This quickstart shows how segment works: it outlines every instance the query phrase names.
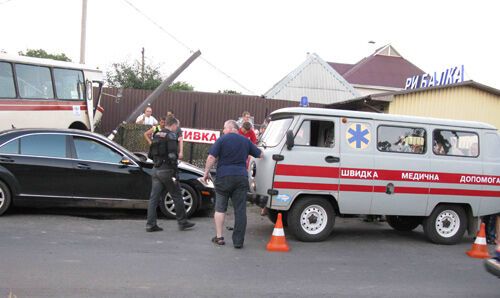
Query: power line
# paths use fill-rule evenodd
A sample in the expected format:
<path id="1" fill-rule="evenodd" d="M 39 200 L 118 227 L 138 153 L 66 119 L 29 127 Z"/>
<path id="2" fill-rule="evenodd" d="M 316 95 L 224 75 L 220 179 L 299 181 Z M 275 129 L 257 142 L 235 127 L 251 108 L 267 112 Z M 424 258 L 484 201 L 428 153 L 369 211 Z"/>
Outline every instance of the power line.
<path id="1" fill-rule="evenodd" d="M 128 0 L 122 0 L 127 4 L 134 9 L 138 13 L 144 17 L 158 28 L 169 36 L 183 47 L 189 51 L 190 53 L 194 53 L 195 51 L 182 41 L 178 38 L 169 32 L 154 20 L 139 9 Z M 206 63 L 215 70 L 220 73 L 240 87 L 245 90 L 251 94 L 256 95 L 257 93 L 249 89 L 228 74 L 203 57 L 201 55 L 200 59 Z M 8 0 L 11 1 L 13 0 Z"/>

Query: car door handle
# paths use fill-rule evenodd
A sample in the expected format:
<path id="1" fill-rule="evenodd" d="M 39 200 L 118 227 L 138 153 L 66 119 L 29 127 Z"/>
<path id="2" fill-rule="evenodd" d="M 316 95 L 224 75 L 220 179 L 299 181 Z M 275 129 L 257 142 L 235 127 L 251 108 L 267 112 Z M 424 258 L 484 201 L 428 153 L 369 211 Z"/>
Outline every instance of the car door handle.
<path id="1" fill-rule="evenodd" d="M 0 162 L 12 163 L 15 161 L 11 158 L 6 156 L 0 156 Z"/>
<path id="2" fill-rule="evenodd" d="M 78 169 L 89 170 L 92 168 L 87 164 L 82 163 L 78 163 L 77 166 Z"/>
<path id="3" fill-rule="evenodd" d="M 340 158 L 338 157 L 330 156 L 326 156 L 325 159 L 326 162 L 331 163 L 336 163 L 340 162 Z"/>

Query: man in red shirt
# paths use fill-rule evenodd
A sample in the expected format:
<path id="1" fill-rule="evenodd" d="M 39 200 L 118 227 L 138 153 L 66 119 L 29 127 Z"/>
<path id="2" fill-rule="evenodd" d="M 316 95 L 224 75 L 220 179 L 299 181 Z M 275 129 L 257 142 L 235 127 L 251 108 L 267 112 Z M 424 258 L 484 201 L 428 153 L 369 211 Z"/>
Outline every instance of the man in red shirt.
<path id="1" fill-rule="evenodd" d="M 252 128 L 252 126 L 250 122 L 245 122 L 239 130 L 239 134 L 247 138 L 254 144 L 258 143 L 257 142 L 257 139 L 255 133 Z"/>

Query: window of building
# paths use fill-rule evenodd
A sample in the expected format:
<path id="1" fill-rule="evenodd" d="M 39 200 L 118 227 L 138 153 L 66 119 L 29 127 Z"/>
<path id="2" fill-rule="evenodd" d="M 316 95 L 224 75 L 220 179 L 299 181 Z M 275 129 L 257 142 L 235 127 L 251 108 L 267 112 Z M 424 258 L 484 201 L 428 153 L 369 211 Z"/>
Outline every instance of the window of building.
<path id="1" fill-rule="evenodd" d="M 23 98 L 36 98 L 49 99 L 54 98 L 53 86 L 49 67 L 44 67 L 31 65 L 17 64 L 16 67 L 16 73 L 20 96 Z"/>
<path id="2" fill-rule="evenodd" d="M 21 138 L 20 151 L 22 155 L 26 155 L 50 157 L 66 158 L 66 136 L 58 134 L 40 134 L 38 135 L 32 135 L 26 136 Z"/>
<path id="3" fill-rule="evenodd" d="M 59 99 L 76 100 L 84 100 L 84 82 L 83 75 L 82 71 L 66 69 L 62 69 L 54 68 L 54 79 L 56 90 L 57 96 Z"/>
<path id="4" fill-rule="evenodd" d="M 477 157 L 479 154 L 479 139 L 477 134 L 472 132 L 468 132 L 449 130 L 438 130 L 433 131 L 433 150 L 434 154 L 439 155 L 458 156 L 473 157 Z"/>
<path id="5" fill-rule="evenodd" d="M 16 139 L 16 140 L 9 142 L 1 147 L 0 148 L 0 154 L 19 154 L 19 139 Z"/>
<path id="6" fill-rule="evenodd" d="M 15 98 L 16 96 L 13 73 L 11 64 L 9 63 L 4 62 L 0 62 L 0 98 Z"/>
<path id="7" fill-rule="evenodd" d="M 80 137 L 75 137 L 74 141 L 77 157 L 78 159 L 99 162 L 114 163 L 118 164 L 122 160 L 123 156 L 112 149 L 94 140 Z"/>
<path id="8" fill-rule="evenodd" d="M 318 147 L 333 148 L 335 143 L 334 123 L 330 121 L 305 120 L 296 134 L 294 140 L 294 144 L 298 146 L 307 146 Z"/>
<path id="9" fill-rule="evenodd" d="M 378 127 L 377 140 L 377 150 L 384 152 L 411 153 L 414 154 L 424 154 L 426 151 L 426 132 L 424 128 L 393 126 L 382 125 Z"/>

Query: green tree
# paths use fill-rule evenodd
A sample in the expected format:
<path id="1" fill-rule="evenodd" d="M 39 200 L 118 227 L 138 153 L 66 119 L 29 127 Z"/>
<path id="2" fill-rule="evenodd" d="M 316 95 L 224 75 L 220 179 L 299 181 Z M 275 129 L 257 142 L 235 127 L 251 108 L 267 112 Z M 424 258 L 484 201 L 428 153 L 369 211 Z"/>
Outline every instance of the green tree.
<path id="1" fill-rule="evenodd" d="M 169 86 L 168 89 L 170 91 L 194 91 L 194 87 L 188 83 L 183 81 L 178 81 L 180 82 L 176 82 Z"/>
<path id="2" fill-rule="evenodd" d="M 112 64 L 112 69 L 106 73 L 106 79 L 109 85 L 113 87 L 117 87 L 152 90 L 156 89 L 163 81 L 159 70 L 159 66 L 144 65 L 144 73 L 143 75 L 141 65 L 137 61 L 132 64 L 127 62 L 115 63 Z"/>
<path id="3" fill-rule="evenodd" d="M 42 49 L 27 49 L 26 52 L 21 51 L 17 53 L 19 54 L 19 55 L 32 57 L 50 59 L 69 62 L 73 61 L 63 53 L 55 54 L 51 54 Z"/>

